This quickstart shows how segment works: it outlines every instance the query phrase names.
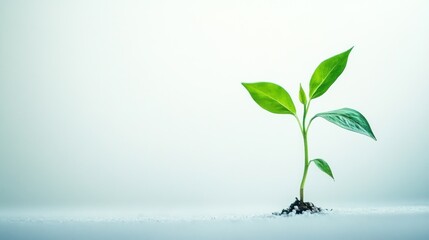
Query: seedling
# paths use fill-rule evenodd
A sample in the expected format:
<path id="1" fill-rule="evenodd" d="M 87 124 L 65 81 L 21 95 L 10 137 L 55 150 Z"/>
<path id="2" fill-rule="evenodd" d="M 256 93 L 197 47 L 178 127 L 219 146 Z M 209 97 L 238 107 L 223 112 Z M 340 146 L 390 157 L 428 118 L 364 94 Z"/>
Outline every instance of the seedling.
<path id="1" fill-rule="evenodd" d="M 297 200 L 294 204 L 304 204 L 304 188 L 309 167 L 312 163 L 334 180 L 334 176 L 329 165 L 325 160 L 318 158 L 309 161 L 308 132 L 311 124 L 316 118 L 320 117 L 338 126 L 348 130 L 368 136 L 376 140 L 376 139 L 366 118 L 360 113 L 354 109 L 346 108 L 315 114 L 308 122 L 307 114 L 309 110 L 311 101 L 321 96 L 326 92 L 342 73 L 346 66 L 349 55 L 353 47 L 348 50 L 323 61 L 319 65 L 314 72 L 310 80 L 308 97 L 300 84 L 299 93 L 299 100 L 303 105 L 303 114 L 302 121 L 298 116 L 295 106 L 288 92 L 282 87 L 276 84 L 268 82 L 246 83 L 242 83 L 256 103 L 264 109 L 272 113 L 279 114 L 288 114 L 293 116 L 297 121 L 302 134 L 304 145 L 304 169 L 300 187 L 300 202 Z"/>

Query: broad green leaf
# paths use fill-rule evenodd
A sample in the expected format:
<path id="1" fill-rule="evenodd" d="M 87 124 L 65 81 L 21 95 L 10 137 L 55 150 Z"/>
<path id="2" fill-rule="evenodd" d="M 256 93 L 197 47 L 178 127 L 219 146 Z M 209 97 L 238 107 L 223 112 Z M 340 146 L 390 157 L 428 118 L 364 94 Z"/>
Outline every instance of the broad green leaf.
<path id="1" fill-rule="evenodd" d="M 311 120 L 311 121 L 317 117 L 321 117 L 332 123 L 333 123 L 345 129 L 365 135 L 377 140 L 367 120 L 362 114 L 355 110 L 348 108 L 343 108 L 337 110 L 326 112 L 316 114 Z"/>
<path id="2" fill-rule="evenodd" d="M 315 160 L 311 160 L 310 163 L 313 162 L 315 163 L 318 168 L 328 175 L 334 179 L 334 177 L 330 168 L 330 167 L 327 162 L 321 159 L 313 159 Z"/>
<path id="3" fill-rule="evenodd" d="M 255 83 L 241 83 L 248 91 L 256 103 L 264 109 L 270 112 L 280 114 L 291 114 L 296 115 L 296 109 L 294 104 L 290 96 L 287 91 L 280 86 L 276 84 L 268 82 L 259 82 Z"/>
<path id="4" fill-rule="evenodd" d="M 353 48 L 353 47 L 348 50 L 344 52 L 334 56 L 326 60 L 319 64 L 319 65 L 314 72 L 311 78 L 310 83 L 310 99 L 314 99 L 324 94 L 342 73 L 346 66 L 349 54 Z"/>
<path id="5" fill-rule="evenodd" d="M 304 105 L 308 104 L 307 103 L 307 98 L 305 93 L 300 83 L 299 98 L 300 102 Z"/>

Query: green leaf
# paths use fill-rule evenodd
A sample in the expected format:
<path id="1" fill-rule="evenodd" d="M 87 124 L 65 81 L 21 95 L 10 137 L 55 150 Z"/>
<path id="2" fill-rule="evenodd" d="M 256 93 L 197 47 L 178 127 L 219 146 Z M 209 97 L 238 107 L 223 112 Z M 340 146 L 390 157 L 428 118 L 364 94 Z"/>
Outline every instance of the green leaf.
<path id="1" fill-rule="evenodd" d="M 314 162 L 319 169 L 334 179 L 334 177 L 332 173 L 331 169 L 327 162 L 321 159 L 313 159 L 315 160 L 311 160 L 310 163 L 313 162 Z"/>
<path id="2" fill-rule="evenodd" d="M 307 98 L 305 93 L 300 83 L 299 98 L 300 102 L 304 105 L 308 104 L 307 103 Z"/>
<path id="3" fill-rule="evenodd" d="M 268 82 L 259 82 L 255 83 L 241 83 L 248 91 L 256 103 L 264 109 L 270 112 L 278 114 L 296 114 L 296 109 L 294 104 L 290 96 L 287 91 L 280 86 L 276 84 Z"/>
<path id="4" fill-rule="evenodd" d="M 353 47 L 348 50 L 344 52 L 334 56 L 326 60 L 319 64 L 319 65 L 314 72 L 311 78 L 310 83 L 310 99 L 314 99 L 324 94 L 342 73 L 346 66 L 349 54 L 353 48 Z"/>
<path id="5" fill-rule="evenodd" d="M 355 110 L 348 108 L 343 108 L 337 110 L 326 112 L 316 114 L 311 120 L 311 121 L 317 117 L 321 117 L 332 123 L 333 123 L 345 129 L 365 135 L 377 140 L 367 120 L 362 114 Z"/>

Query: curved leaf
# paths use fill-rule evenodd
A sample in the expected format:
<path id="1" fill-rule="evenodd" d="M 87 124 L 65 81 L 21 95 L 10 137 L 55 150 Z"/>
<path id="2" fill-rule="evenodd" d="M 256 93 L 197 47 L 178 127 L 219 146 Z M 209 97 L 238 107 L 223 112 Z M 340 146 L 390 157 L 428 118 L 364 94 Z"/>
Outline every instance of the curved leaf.
<path id="1" fill-rule="evenodd" d="M 291 114 L 296 115 L 296 109 L 294 104 L 290 96 L 287 91 L 280 86 L 276 84 L 268 82 L 260 82 L 256 83 L 241 83 L 248 91 L 256 103 L 264 109 L 270 112 L 280 114 Z"/>
<path id="2" fill-rule="evenodd" d="M 300 83 L 299 98 L 300 102 L 304 105 L 308 104 L 307 103 L 307 98 L 305 93 Z"/>
<path id="3" fill-rule="evenodd" d="M 315 160 L 311 160 L 310 163 L 313 162 L 314 162 L 319 169 L 334 179 L 334 177 L 332 173 L 331 169 L 327 162 L 321 159 L 313 159 Z"/>
<path id="4" fill-rule="evenodd" d="M 311 121 L 317 117 L 321 117 L 332 123 L 333 123 L 345 129 L 365 135 L 377 140 L 367 120 L 362 114 L 355 110 L 348 108 L 343 108 L 337 110 L 326 112 L 316 114 L 311 120 Z"/>
<path id="5" fill-rule="evenodd" d="M 324 94 L 342 73 L 346 66 L 349 54 L 353 48 L 353 47 L 348 50 L 323 61 L 316 69 L 313 74 L 310 81 L 310 99 L 314 99 Z"/>

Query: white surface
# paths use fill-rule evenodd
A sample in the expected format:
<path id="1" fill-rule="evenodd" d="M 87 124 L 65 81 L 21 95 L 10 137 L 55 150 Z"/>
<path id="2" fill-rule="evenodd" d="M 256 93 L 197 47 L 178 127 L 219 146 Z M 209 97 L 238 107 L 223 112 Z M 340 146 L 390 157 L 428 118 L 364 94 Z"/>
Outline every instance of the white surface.
<path id="1" fill-rule="evenodd" d="M 84 210 L 68 210 L 44 211 L 26 210 L 14 211 L 6 210 L 0 211 L 0 221 L 5 222 L 62 222 L 169 222 L 192 221 L 211 221 L 248 220 L 276 219 L 287 218 L 323 217 L 352 216 L 396 216 L 419 215 L 429 215 L 429 206 L 421 205 L 423 206 L 408 206 L 386 207 L 344 208 L 326 209 L 320 214 L 307 214 L 291 216 L 275 216 L 268 212 L 260 211 L 256 213 L 251 213 L 244 211 L 235 214 L 230 212 L 217 210 L 218 213 L 210 213 L 192 210 L 188 211 L 184 210 L 171 213 L 163 212 L 157 213 L 152 210 L 140 210 L 136 209 L 120 210 L 96 210 L 92 209 Z"/>
<path id="2" fill-rule="evenodd" d="M 429 235 L 429 206 L 349 209 L 339 209 L 319 215 L 304 215 L 289 217 L 279 217 L 268 214 L 204 215 L 183 217 L 177 216 L 147 216 L 133 212 L 99 213 L 60 213 L 52 214 L 40 213 L 24 214 L 2 213 L 0 220 L 0 239 L 7 239 L 291 239 L 422 239 L 427 239 Z"/>

